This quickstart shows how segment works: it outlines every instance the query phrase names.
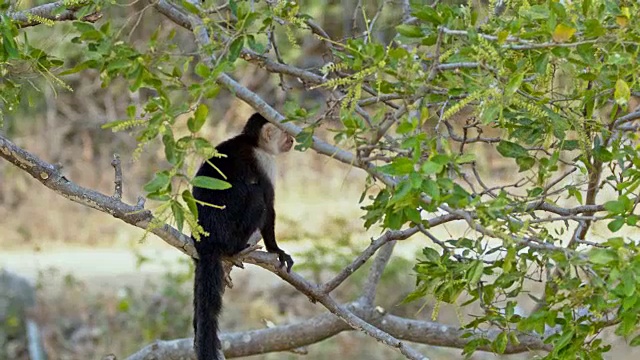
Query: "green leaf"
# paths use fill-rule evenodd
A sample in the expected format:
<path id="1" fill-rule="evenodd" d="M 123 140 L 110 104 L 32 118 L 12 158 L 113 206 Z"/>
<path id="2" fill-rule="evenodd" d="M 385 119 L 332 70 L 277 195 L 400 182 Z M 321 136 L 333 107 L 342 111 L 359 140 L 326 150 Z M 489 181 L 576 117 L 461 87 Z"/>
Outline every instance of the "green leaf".
<path id="1" fill-rule="evenodd" d="M 524 78 L 524 72 L 521 72 L 512 77 L 505 88 L 504 94 L 509 97 L 515 93 L 521 85 Z"/>
<path id="2" fill-rule="evenodd" d="M 195 199 L 192 194 L 189 190 L 184 190 L 182 194 L 182 197 L 191 213 L 193 214 L 196 219 L 198 216 L 198 210 L 197 205 Z"/>
<path id="3" fill-rule="evenodd" d="M 472 153 L 466 153 L 459 156 L 455 159 L 455 163 L 458 164 L 472 163 L 472 162 L 476 161 L 476 155 Z"/>
<path id="4" fill-rule="evenodd" d="M 202 176 L 197 176 L 191 180 L 191 184 L 196 187 L 213 190 L 223 190 L 231 188 L 231 184 L 225 181 L 218 179 L 210 177 Z"/>
<path id="5" fill-rule="evenodd" d="M 621 106 L 623 106 L 627 104 L 631 95 L 629 86 L 628 85 L 624 80 L 620 79 L 619 78 L 616 82 L 614 94 L 614 98 L 616 102 L 617 103 Z"/>
<path id="6" fill-rule="evenodd" d="M 519 15 L 528 18 L 532 20 L 548 20 L 550 15 L 549 8 L 546 6 L 539 5 L 535 5 L 530 7 L 521 7 L 519 11 Z"/>
<path id="7" fill-rule="evenodd" d="M 622 201 L 618 201 L 617 200 L 613 201 L 609 201 L 604 204 L 604 208 L 609 212 L 613 214 L 621 214 L 625 212 L 626 210 L 625 205 Z"/>
<path id="8" fill-rule="evenodd" d="M 573 337 L 575 333 L 574 330 L 570 330 L 566 331 L 566 330 L 561 333 L 561 334 L 559 338 L 553 343 L 554 345 L 554 351 L 558 351 L 568 345 Z"/>
<path id="9" fill-rule="evenodd" d="M 615 333 L 619 335 L 625 336 L 631 333 L 636 328 L 637 320 L 637 314 L 634 310 L 633 312 L 626 312 L 622 313 L 618 316 L 619 320 L 621 318 L 622 320 L 617 329 Z"/>
<path id="10" fill-rule="evenodd" d="M 302 151 L 306 150 L 313 144 L 314 126 L 309 126 L 304 128 L 303 128 L 301 132 L 296 135 L 296 141 L 295 150 Z"/>
<path id="11" fill-rule="evenodd" d="M 640 345 L 640 335 L 636 335 L 629 343 L 629 345 L 635 347 Z"/>
<path id="12" fill-rule="evenodd" d="M 195 68 L 195 73 L 201 77 L 206 79 L 207 78 L 210 76 L 211 72 L 210 68 L 206 65 L 203 63 L 201 62 L 197 64 Z"/>
<path id="13" fill-rule="evenodd" d="M 516 163 L 519 167 L 519 172 L 525 171 L 531 169 L 535 164 L 535 158 L 528 156 L 523 156 L 525 157 L 520 157 L 516 158 Z"/>
<path id="14" fill-rule="evenodd" d="M 542 75 L 546 73 L 550 55 L 549 54 L 548 52 L 544 52 L 535 59 L 534 64 L 535 69 L 536 73 L 540 74 Z"/>
<path id="15" fill-rule="evenodd" d="M 91 60 L 90 60 L 83 62 L 70 69 L 63 71 L 57 75 L 62 76 L 79 72 L 93 66 L 95 66 L 95 61 Z"/>
<path id="16" fill-rule="evenodd" d="M 614 220 L 608 223 L 607 228 L 612 232 L 616 232 L 622 228 L 622 227 L 625 223 L 625 219 L 621 217 L 619 217 Z"/>
<path id="17" fill-rule="evenodd" d="M 181 3 L 184 8 L 188 11 L 194 14 L 199 14 L 200 11 L 199 11 L 198 7 L 197 7 L 189 1 L 187 0 L 182 0 Z"/>
<path id="18" fill-rule="evenodd" d="M 605 163 L 609 162 L 613 160 L 613 154 L 607 149 L 603 147 L 599 146 L 597 146 L 594 150 L 594 157 L 598 160 Z"/>
<path id="19" fill-rule="evenodd" d="M 214 152 L 214 148 L 209 141 L 203 138 L 199 137 L 193 140 L 197 153 L 203 156 L 205 156 L 209 157 Z"/>
<path id="20" fill-rule="evenodd" d="M 409 180 L 413 189 L 420 189 L 423 181 L 423 177 L 420 174 L 416 172 L 413 172 L 409 174 Z"/>
<path id="21" fill-rule="evenodd" d="M 584 35 L 588 38 L 594 38 L 599 37 L 605 35 L 607 30 L 606 29 L 597 19 L 590 19 L 584 22 L 585 30 Z"/>
<path id="22" fill-rule="evenodd" d="M 532 197 L 536 197 L 542 194 L 544 190 L 540 187 L 538 186 L 527 190 L 527 196 Z"/>
<path id="23" fill-rule="evenodd" d="M 208 107 L 204 104 L 199 104 L 195 112 L 193 117 L 189 118 L 187 122 L 187 125 L 190 131 L 194 133 L 200 130 L 204 124 L 206 120 L 208 113 Z"/>
<path id="24" fill-rule="evenodd" d="M 422 190 L 426 195 L 430 196 L 433 200 L 437 200 L 440 196 L 440 194 L 439 187 L 437 183 L 431 179 L 425 179 L 422 184 Z"/>
<path id="25" fill-rule="evenodd" d="M 117 71 L 131 66 L 131 60 L 130 60 L 126 58 L 118 58 L 108 63 L 106 70 L 110 72 Z"/>
<path id="26" fill-rule="evenodd" d="M 416 126 L 417 125 L 413 122 L 407 121 L 402 121 L 398 126 L 396 130 L 397 133 L 401 135 L 409 133 L 414 130 L 415 130 Z"/>
<path id="27" fill-rule="evenodd" d="M 178 202 L 174 201 L 171 202 L 171 207 L 174 218 L 176 222 L 176 225 L 179 231 L 182 232 L 184 223 L 184 212 L 182 207 Z"/>
<path id="28" fill-rule="evenodd" d="M 403 211 L 404 211 L 404 214 L 405 218 L 412 222 L 416 224 L 420 224 L 422 223 L 422 219 L 420 213 L 416 208 L 410 207 L 405 207 Z"/>
<path id="29" fill-rule="evenodd" d="M 399 211 L 392 211 L 387 213 L 385 218 L 387 227 L 391 229 L 396 230 L 400 228 L 402 226 L 403 222 L 403 212 Z"/>
<path id="30" fill-rule="evenodd" d="M 587 17 L 592 4 L 592 0 L 583 0 L 582 3 L 582 12 L 583 16 Z"/>
<path id="31" fill-rule="evenodd" d="M 89 31 L 93 31 L 95 30 L 95 26 L 91 23 L 86 22 L 82 21 L 73 21 L 72 26 L 80 33 L 84 33 Z"/>
<path id="32" fill-rule="evenodd" d="M 432 8 L 428 6 L 421 6 L 418 11 L 413 12 L 413 15 L 417 18 L 427 23 L 431 23 L 435 25 L 440 25 L 443 21 L 442 17 Z"/>
<path id="33" fill-rule="evenodd" d="M 430 158 L 430 161 L 434 162 L 441 165 L 447 165 L 450 161 L 450 157 L 444 154 L 438 154 Z"/>
<path id="34" fill-rule="evenodd" d="M 568 41 L 575 34 L 576 30 L 575 28 L 562 24 L 558 24 L 555 29 L 552 35 L 553 40 L 556 42 L 560 43 Z"/>
<path id="35" fill-rule="evenodd" d="M 169 177 L 168 173 L 164 172 L 160 172 L 155 175 L 154 179 L 144 185 L 143 189 L 147 192 L 150 193 L 156 192 L 160 190 L 165 189 L 170 183 L 171 178 Z"/>
<path id="36" fill-rule="evenodd" d="M 20 58 L 20 56 L 17 45 L 9 27 L 5 25 L 6 26 L 2 26 L 3 30 L 2 37 L 4 48 L 8 56 L 7 59 L 16 59 Z"/>
<path id="37" fill-rule="evenodd" d="M 440 261 L 440 253 L 434 249 L 433 249 L 429 247 L 425 247 L 422 252 L 425 257 L 427 262 L 435 263 L 439 263 Z"/>
<path id="38" fill-rule="evenodd" d="M 493 343 L 495 351 L 500 354 L 504 353 L 506 349 L 508 342 L 507 332 L 502 331 L 496 338 Z"/>
<path id="39" fill-rule="evenodd" d="M 430 175 L 439 173 L 443 170 L 444 166 L 441 164 L 431 161 L 427 161 L 421 166 L 421 170 L 424 175 Z"/>
<path id="40" fill-rule="evenodd" d="M 561 148 L 561 150 L 571 151 L 579 148 L 579 144 L 580 144 L 578 140 L 566 140 L 562 143 Z"/>
<path id="41" fill-rule="evenodd" d="M 392 205 L 406 198 L 410 193 L 412 189 L 412 185 L 410 181 L 402 181 L 395 187 L 394 191 L 395 190 L 392 198 L 389 202 L 389 205 Z"/>
<path id="42" fill-rule="evenodd" d="M 624 297 L 629 298 L 635 293 L 636 287 L 636 281 L 634 276 L 632 272 L 630 271 L 625 271 L 624 273 L 623 271 L 621 278 L 621 282 L 623 289 Z"/>
<path id="43" fill-rule="evenodd" d="M 251 50 L 252 50 L 259 54 L 263 54 L 266 50 L 266 46 L 262 43 L 258 43 L 253 35 L 249 35 L 247 38 L 247 44 Z"/>
<path id="44" fill-rule="evenodd" d="M 482 261 L 478 260 L 474 260 L 474 262 L 467 274 L 468 280 L 469 278 L 469 283 L 474 284 L 476 284 L 481 278 L 483 274 L 484 269 L 484 265 Z"/>
<path id="45" fill-rule="evenodd" d="M 234 62 L 239 56 L 244 45 L 245 40 L 244 36 L 241 36 L 237 38 L 231 43 L 227 57 L 228 62 Z"/>
<path id="46" fill-rule="evenodd" d="M 527 150 L 520 145 L 506 140 L 501 140 L 497 147 L 497 150 L 502 156 L 512 158 L 516 158 L 528 156 Z"/>
<path id="47" fill-rule="evenodd" d="M 410 159 L 402 157 L 397 157 L 399 158 L 394 159 L 392 163 L 379 167 L 380 171 L 386 174 L 395 176 L 400 175 L 405 175 L 410 173 L 413 171 L 414 165 Z"/>
<path id="48" fill-rule="evenodd" d="M 497 40 L 498 44 L 504 44 L 509 35 L 509 33 L 507 30 L 503 30 L 498 32 L 498 38 Z"/>
<path id="49" fill-rule="evenodd" d="M 490 103 L 487 107 L 483 108 L 480 117 L 482 124 L 488 124 L 498 119 L 502 110 L 502 108 L 500 104 L 496 103 Z"/>
<path id="50" fill-rule="evenodd" d="M 595 264 L 605 265 L 609 263 L 618 259 L 617 255 L 614 251 L 607 249 L 592 249 L 588 254 L 591 262 Z"/>
<path id="51" fill-rule="evenodd" d="M 130 119 L 134 119 L 136 115 L 137 108 L 134 104 L 128 106 L 126 111 L 129 118 Z"/>
<path id="52" fill-rule="evenodd" d="M 117 307 L 118 311 L 121 312 L 128 312 L 130 308 L 130 303 L 128 298 L 124 297 L 118 302 Z"/>
<path id="53" fill-rule="evenodd" d="M 176 165 L 180 160 L 172 134 L 168 133 L 162 137 L 165 153 L 166 160 L 173 165 Z"/>
<path id="54" fill-rule="evenodd" d="M 397 26 L 396 25 L 396 29 L 400 35 L 401 35 L 412 38 L 422 37 L 423 35 L 421 28 L 418 26 L 406 24 L 402 24 Z"/>

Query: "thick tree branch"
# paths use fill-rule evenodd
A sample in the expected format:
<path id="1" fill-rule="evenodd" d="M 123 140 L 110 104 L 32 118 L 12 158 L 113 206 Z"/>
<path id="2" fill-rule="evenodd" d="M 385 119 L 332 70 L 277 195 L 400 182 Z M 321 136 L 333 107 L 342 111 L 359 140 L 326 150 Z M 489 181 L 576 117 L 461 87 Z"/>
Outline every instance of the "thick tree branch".
<path id="1" fill-rule="evenodd" d="M 285 351 L 319 342 L 342 332 L 352 330 L 346 323 L 336 316 L 330 313 L 326 313 L 299 323 L 243 332 L 225 333 L 220 336 L 226 358 L 245 357 L 270 352 Z M 413 320 L 400 317 L 389 314 L 381 314 L 378 310 L 364 308 L 355 303 L 343 306 L 356 315 L 384 331 L 394 335 L 399 339 L 436 346 L 451 347 L 450 343 L 455 342 L 455 348 L 463 348 L 466 343 L 475 337 L 464 338 L 465 331 L 456 327 L 434 322 Z M 140 360 L 153 358 L 186 359 L 195 359 L 192 348 L 193 338 L 154 342 L 127 358 L 127 360 Z M 509 354 L 527 352 L 533 350 L 540 350 L 549 351 L 551 347 L 545 344 L 537 337 L 524 334 L 519 334 L 519 345 L 509 344 L 504 353 Z M 476 336 L 481 336 L 492 340 L 499 334 L 500 330 L 491 330 L 486 332 L 476 331 Z M 489 346 L 482 346 L 479 350 L 492 351 Z"/>
<path id="2" fill-rule="evenodd" d="M 63 21 L 78 20 L 77 13 L 79 9 L 89 4 L 89 2 L 82 2 L 72 5 L 65 5 L 65 1 L 56 1 L 56 2 L 40 5 L 27 10 L 25 10 L 9 13 L 8 15 L 17 26 L 19 28 L 29 27 L 39 25 L 43 23 L 37 19 L 41 18 L 53 21 Z M 82 21 L 94 22 L 101 18 L 102 15 L 98 13 L 93 13 L 82 17 Z"/>

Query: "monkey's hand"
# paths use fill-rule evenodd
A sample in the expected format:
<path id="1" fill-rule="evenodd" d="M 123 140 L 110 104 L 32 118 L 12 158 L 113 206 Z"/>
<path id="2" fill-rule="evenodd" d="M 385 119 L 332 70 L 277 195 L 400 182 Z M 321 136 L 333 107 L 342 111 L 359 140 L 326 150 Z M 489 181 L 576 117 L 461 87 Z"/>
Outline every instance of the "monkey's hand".
<path id="1" fill-rule="evenodd" d="M 286 263 L 286 267 L 288 273 L 291 269 L 294 263 L 294 262 L 291 256 L 286 253 L 282 250 L 278 250 L 277 252 L 279 261 L 280 261 L 280 267 L 284 267 Z"/>

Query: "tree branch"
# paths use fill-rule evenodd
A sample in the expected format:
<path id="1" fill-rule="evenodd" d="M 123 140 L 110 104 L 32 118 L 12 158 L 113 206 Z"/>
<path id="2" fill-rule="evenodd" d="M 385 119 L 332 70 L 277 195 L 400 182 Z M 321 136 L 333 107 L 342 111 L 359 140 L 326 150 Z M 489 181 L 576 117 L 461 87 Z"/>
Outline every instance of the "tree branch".
<path id="1" fill-rule="evenodd" d="M 148 230 L 157 235 L 171 245 L 179 249 L 186 254 L 197 258 L 197 254 L 190 238 L 167 224 L 151 225 L 154 218 L 150 211 L 143 208 L 140 204 L 135 206 L 127 204 L 118 199 L 78 185 L 70 181 L 54 166 L 25 151 L 0 134 L 0 156 L 28 173 L 50 189 L 72 201 L 109 214 L 129 224 Z"/>
<path id="2" fill-rule="evenodd" d="M 638 110 L 622 116 L 615 120 L 614 125 L 613 123 L 613 128 L 618 128 L 622 125 L 626 123 L 640 119 L 640 110 Z"/>
<path id="3" fill-rule="evenodd" d="M 385 268 L 389 261 L 396 243 L 396 240 L 386 243 L 378 253 L 369 272 L 367 279 L 363 287 L 363 293 L 359 300 L 362 304 L 373 307 L 377 288 Z"/>
<path id="4" fill-rule="evenodd" d="M 16 25 L 19 28 L 29 27 L 39 25 L 43 23 L 36 18 L 41 18 L 53 21 L 63 21 L 78 20 L 77 15 L 78 10 L 90 4 L 87 2 L 83 2 L 73 5 L 65 5 L 65 1 L 61 1 L 63 0 L 41 5 L 25 10 L 14 12 L 10 12 L 8 15 Z M 94 22 L 101 18 L 102 14 L 96 12 L 82 17 L 82 21 Z"/>
<path id="5" fill-rule="evenodd" d="M 299 323 L 277 326 L 271 328 L 241 332 L 225 333 L 220 336 L 226 358 L 236 358 L 272 352 L 286 351 L 319 342 L 342 332 L 353 330 L 338 317 L 330 313 L 325 313 Z M 469 341 L 480 336 L 493 340 L 499 334 L 500 330 L 475 331 L 475 336 L 468 338 L 463 337 L 466 331 L 456 327 L 434 322 L 413 320 L 388 314 L 381 314 L 378 310 L 361 307 L 355 304 L 343 306 L 357 316 L 400 339 L 429 345 L 462 348 Z M 140 360 L 154 358 L 170 358 L 195 359 L 192 348 L 193 338 L 180 339 L 165 341 L 157 341 L 149 345 L 127 358 L 127 360 Z M 551 347 L 545 344 L 537 337 L 524 334 L 518 334 L 519 344 L 515 345 L 510 342 L 505 350 L 505 354 L 512 354 L 538 350 L 550 351 Z M 489 346 L 483 346 L 478 350 L 487 351 L 493 351 Z M 455 346 L 450 345 L 455 342 Z"/>

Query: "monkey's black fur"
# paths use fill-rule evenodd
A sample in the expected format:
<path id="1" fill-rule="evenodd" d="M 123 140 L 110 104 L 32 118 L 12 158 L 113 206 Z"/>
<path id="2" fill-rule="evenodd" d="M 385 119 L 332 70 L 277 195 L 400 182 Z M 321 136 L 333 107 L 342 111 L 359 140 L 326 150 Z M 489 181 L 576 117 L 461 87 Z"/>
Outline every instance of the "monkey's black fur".
<path id="1" fill-rule="evenodd" d="M 218 335 L 218 319 L 222 306 L 222 293 L 224 289 L 224 274 L 220 256 L 231 256 L 246 248 L 248 240 L 255 231 L 260 229 L 267 251 L 278 254 L 282 266 L 286 264 L 288 271 L 294 263 L 291 257 L 278 247 L 275 238 L 274 188 L 269 176 L 265 173 L 254 153 L 260 142 L 260 133 L 267 120 L 257 113 L 249 119 L 240 135 L 223 142 L 216 147 L 218 152 L 227 155 L 221 158 L 215 157 L 207 160 L 213 164 L 227 177 L 226 179 L 206 161 L 202 164 L 196 176 L 205 176 L 225 180 L 233 186 L 229 189 L 217 191 L 194 187 L 193 194 L 196 199 L 205 203 L 225 206 L 225 210 L 197 203 L 199 223 L 209 235 L 201 237 L 200 241 L 194 241 L 199 257 L 195 262 L 194 301 L 194 316 L 195 348 L 198 360 L 218 360 L 217 349 L 221 347 Z"/>

